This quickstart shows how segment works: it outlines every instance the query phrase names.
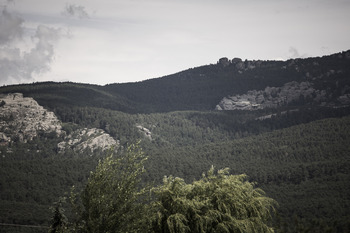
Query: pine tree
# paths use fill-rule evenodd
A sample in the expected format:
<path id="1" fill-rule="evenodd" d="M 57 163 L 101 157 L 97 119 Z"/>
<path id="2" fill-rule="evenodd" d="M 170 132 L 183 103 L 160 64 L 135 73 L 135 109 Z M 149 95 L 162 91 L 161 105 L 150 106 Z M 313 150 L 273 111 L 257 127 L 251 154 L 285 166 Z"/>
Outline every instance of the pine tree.
<path id="1" fill-rule="evenodd" d="M 51 221 L 51 225 L 49 231 L 49 233 L 61 233 L 66 232 L 68 223 L 67 217 L 65 215 L 65 210 L 63 207 L 63 203 L 65 203 L 65 198 L 60 198 L 58 202 L 57 201 L 52 209 L 53 213 L 53 217 Z"/>

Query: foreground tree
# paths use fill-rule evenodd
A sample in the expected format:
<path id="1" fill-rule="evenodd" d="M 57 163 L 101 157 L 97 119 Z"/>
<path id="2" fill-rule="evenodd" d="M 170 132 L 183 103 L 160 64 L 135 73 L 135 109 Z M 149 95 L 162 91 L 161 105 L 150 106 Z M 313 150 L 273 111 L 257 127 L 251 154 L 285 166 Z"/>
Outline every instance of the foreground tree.
<path id="1" fill-rule="evenodd" d="M 62 233 L 67 231 L 68 221 L 67 217 L 65 215 L 65 210 L 63 207 L 63 203 L 65 203 L 65 198 L 60 198 L 58 202 L 54 203 L 54 207 L 52 208 L 53 216 L 49 230 L 49 233 Z"/>
<path id="2" fill-rule="evenodd" d="M 273 232 L 272 228 L 268 225 L 275 201 L 267 197 L 261 189 L 255 188 L 253 184 L 248 182 L 245 175 L 230 175 L 228 169 L 223 169 L 216 172 L 213 167 L 201 179 L 190 184 L 186 184 L 182 178 L 164 177 L 163 184 L 150 190 L 145 188 L 141 188 L 140 181 L 144 170 L 143 165 L 146 159 L 140 148 L 134 145 L 129 147 L 125 154 L 119 157 L 111 154 L 98 164 L 96 171 L 91 173 L 88 182 L 81 193 L 72 192 L 71 198 L 72 208 L 76 215 L 76 219 L 70 223 L 65 220 L 59 209 L 55 212 L 51 232 L 81 232 L 85 233 L 144 232 L 169 233 L 190 233 L 249 232 Z M 149 190 L 151 194 L 151 199 L 146 199 L 145 195 Z"/>
<path id="3" fill-rule="evenodd" d="M 74 208 L 77 214 L 77 219 L 73 227 L 75 231 L 82 232 L 104 233 L 107 232 L 142 232 L 143 211 L 144 206 L 141 202 L 141 198 L 146 190 L 140 188 L 140 182 L 141 176 L 144 171 L 143 165 L 146 159 L 140 148 L 136 145 L 131 145 L 123 156 L 117 157 L 112 154 L 108 156 L 102 161 L 98 165 L 95 171 L 91 173 L 88 182 L 80 196 L 73 193 L 71 197 Z"/>
<path id="4" fill-rule="evenodd" d="M 165 178 L 162 186 L 154 189 L 157 199 L 152 205 L 154 209 L 154 213 L 150 218 L 152 232 L 172 233 L 201 232 L 269 232 L 273 232 L 272 228 L 267 225 L 271 217 L 271 213 L 274 209 L 275 201 L 267 197 L 261 189 L 255 188 L 253 184 L 247 181 L 245 175 L 229 175 L 228 169 L 219 170 L 216 175 L 213 167 L 203 176 L 201 180 L 195 181 L 191 184 L 186 184 L 183 179 L 171 177 Z"/>

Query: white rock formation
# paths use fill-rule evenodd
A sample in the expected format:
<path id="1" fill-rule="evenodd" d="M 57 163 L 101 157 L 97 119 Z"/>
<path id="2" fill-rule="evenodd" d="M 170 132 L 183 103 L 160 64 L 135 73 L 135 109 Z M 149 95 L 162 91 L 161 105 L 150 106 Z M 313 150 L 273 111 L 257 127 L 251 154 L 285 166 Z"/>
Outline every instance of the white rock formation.
<path id="1" fill-rule="evenodd" d="M 20 93 L 12 93 L 14 94 L 0 95 L 0 132 L 2 135 L 1 137 L 3 141 L 7 139 L 8 143 L 15 138 L 21 141 L 25 142 L 32 139 L 37 136 L 39 131 L 44 131 L 47 133 L 54 132 L 59 135 L 62 133 L 61 123 L 58 119 L 53 112 L 49 112 L 37 103 L 34 99 L 29 97 L 25 97 Z"/>
<path id="2" fill-rule="evenodd" d="M 140 132 L 144 134 L 145 137 L 151 140 L 152 140 L 152 134 L 150 130 L 146 128 L 141 125 L 136 125 L 136 126 L 139 130 Z"/>
<path id="3" fill-rule="evenodd" d="M 20 93 L 14 93 L 12 94 L 0 95 L 0 145 L 8 145 L 11 141 L 16 140 L 23 142 L 27 142 L 37 136 L 39 132 L 49 133 L 54 132 L 58 135 L 66 135 L 66 132 L 62 130 L 62 126 L 60 122 L 53 112 L 48 111 L 38 104 L 33 98 L 25 97 Z M 71 148 L 76 151 L 82 151 L 88 148 L 91 152 L 97 149 L 107 150 L 113 145 L 117 145 L 119 143 L 103 130 L 94 128 L 90 129 L 84 128 L 86 129 L 80 129 L 65 137 L 64 141 L 60 142 L 58 146 L 59 151 L 63 152 L 66 148 Z"/>
<path id="4" fill-rule="evenodd" d="M 92 152 L 97 149 L 101 149 L 103 151 L 109 149 L 113 146 L 118 144 L 118 142 L 108 134 L 101 129 L 92 128 L 90 129 L 85 128 L 81 129 L 75 131 L 71 134 L 66 137 L 64 141 L 63 141 L 58 144 L 58 148 L 60 152 L 64 152 L 66 148 L 71 148 L 75 151 L 83 151 L 88 148 Z"/>
<path id="5" fill-rule="evenodd" d="M 314 89 L 311 83 L 307 82 L 303 82 L 299 83 L 295 82 L 290 82 L 281 87 L 267 87 L 263 90 L 259 91 L 255 90 L 248 91 L 246 94 L 240 95 L 235 95 L 227 97 L 224 97 L 216 107 L 216 110 L 251 110 L 262 109 L 268 107 L 276 107 L 286 105 L 294 101 L 298 101 L 302 98 L 311 98 L 315 101 L 319 102 L 325 99 L 326 92 Z"/>

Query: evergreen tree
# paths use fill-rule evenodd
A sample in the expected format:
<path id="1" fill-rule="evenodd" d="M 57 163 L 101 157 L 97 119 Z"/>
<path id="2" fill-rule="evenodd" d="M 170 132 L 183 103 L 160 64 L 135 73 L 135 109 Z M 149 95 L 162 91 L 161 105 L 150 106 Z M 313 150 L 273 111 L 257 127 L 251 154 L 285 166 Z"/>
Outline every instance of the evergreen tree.
<path id="1" fill-rule="evenodd" d="M 60 198 L 58 202 L 56 202 L 54 207 L 52 209 L 54 215 L 51 221 L 51 225 L 49 231 L 49 233 L 62 233 L 66 231 L 67 229 L 68 221 L 66 216 L 65 215 L 65 210 L 63 207 L 63 203 L 65 203 L 65 198 Z"/>

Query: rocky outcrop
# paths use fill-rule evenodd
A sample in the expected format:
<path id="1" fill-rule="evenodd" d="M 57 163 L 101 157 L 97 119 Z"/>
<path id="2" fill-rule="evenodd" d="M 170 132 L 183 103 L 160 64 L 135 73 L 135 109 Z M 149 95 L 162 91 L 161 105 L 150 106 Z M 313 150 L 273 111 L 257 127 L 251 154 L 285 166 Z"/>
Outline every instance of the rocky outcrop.
<path id="1" fill-rule="evenodd" d="M 45 109 L 36 102 L 33 98 L 25 97 L 20 93 L 11 93 L 13 94 L 0 95 L 0 146 L 6 146 L 10 144 L 14 141 L 17 141 L 25 143 L 38 136 L 40 132 L 46 134 L 53 133 L 65 139 L 57 145 L 59 152 L 63 152 L 68 148 L 79 152 L 84 151 L 87 149 L 92 152 L 98 149 L 104 150 L 108 149 L 112 146 L 119 143 L 103 130 L 94 128 L 90 129 L 85 128 L 74 131 L 68 135 L 62 129 L 62 125 L 54 113 Z"/>
<path id="2" fill-rule="evenodd" d="M 314 89 L 312 83 L 306 82 L 290 82 L 281 87 L 267 87 L 263 90 L 258 91 L 256 90 L 249 91 L 245 94 L 241 95 L 233 95 L 228 97 L 224 97 L 216 107 L 216 110 L 253 110 L 266 108 L 268 107 L 273 108 L 283 106 L 298 101 L 302 101 L 306 99 L 312 99 L 313 102 L 319 103 L 326 99 L 326 92 Z"/>
<path id="3" fill-rule="evenodd" d="M 231 60 L 226 57 L 223 57 L 218 60 L 217 64 L 223 66 L 221 67 L 226 67 L 230 65 L 234 66 L 240 73 L 243 71 L 249 70 L 253 69 L 257 67 L 261 67 L 263 63 L 264 62 L 260 60 L 254 61 L 256 60 L 250 61 L 247 60 L 243 62 L 241 58 L 234 58 Z"/>
<path id="4" fill-rule="evenodd" d="M 59 135 L 63 133 L 61 123 L 53 112 L 48 111 L 38 104 L 33 98 L 25 97 L 20 93 L 11 93 L 13 94 L 0 95 L 0 101 L 1 105 L 0 110 L 0 140 L 3 144 L 8 143 L 14 140 L 24 142 L 31 140 L 38 135 L 39 132 L 49 133 L 53 132 Z"/>
<path id="5" fill-rule="evenodd" d="M 150 130 L 146 128 L 141 125 L 136 125 L 137 129 L 138 127 L 139 132 L 140 132 L 147 138 L 151 140 L 152 140 L 152 134 Z"/>
<path id="6" fill-rule="evenodd" d="M 91 152 L 96 151 L 94 150 L 100 149 L 104 151 L 111 148 L 113 146 L 118 144 L 118 142 L 108 134 L 101 129 L 92 128 L 88 129 L 87 127 L 83 129 L 79 129 L 75 131 L 69 135 L 65 137 L 64 141 L 63 141 L 58 144 L 58 148 L 59 152 L 64 152 L 67 148 L 72 149 L 79 152 L 85 151 L 87 148 Z"/>
<path id="7" fill-rule="evenodd" d="M 218 62 L 218 64 L 222 65 L 224 67 L 228 66 L 230 63 L 229 59 L 226 57 L 222 57 L 224 58 L 220 58 Z"/>

